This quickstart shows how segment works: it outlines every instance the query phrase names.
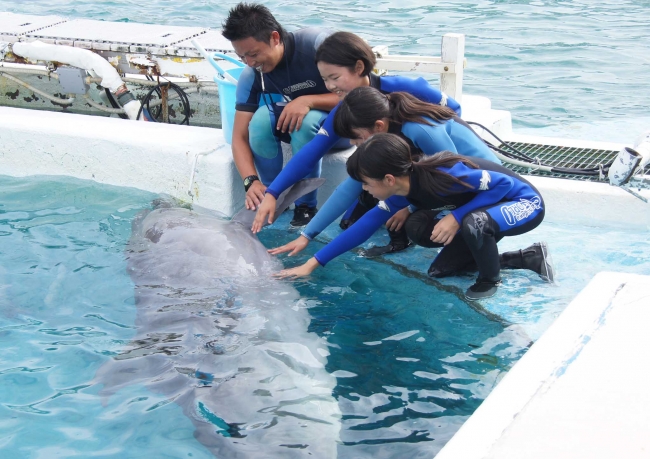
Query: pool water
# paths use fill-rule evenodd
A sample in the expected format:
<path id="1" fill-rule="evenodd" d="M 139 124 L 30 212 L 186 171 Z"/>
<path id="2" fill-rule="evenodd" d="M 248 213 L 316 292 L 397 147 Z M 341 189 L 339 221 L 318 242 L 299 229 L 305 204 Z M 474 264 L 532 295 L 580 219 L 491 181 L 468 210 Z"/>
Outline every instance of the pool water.
<path id="1" fill-rule="evenodd" d="M 66 178 L 0 178 L 0 349 L 0 448 L 3 458 L 101 457 L 213 457 L 194 437 L 194 427 L 178 405 L 141 385 L 130 385 L 109 398 L 98 396 L 102 383 L 94 378 L 99 368 L 122 351 L 137 333 L 134 285 L 127 273 L 124 251 L 136 213 L 151 207 L 152 193 Z M 531 234 L 503 241 L 514 248 L 542 238 L 550 241 L 560 278 L 557 287 L 542 283 L 534 274 L 511 271 L 504 273 L 504 285 L 497 297 L 481 304 L 469 304 L 460 298 L 471 280 L 470 276 L 434 281 L 422 275 L 434 253 L 414 248 L 399 256 L 369 261 L 350 251 L 307 279 L 293 282 L 312 318 L 309 330 L 326 339 L 330 354 L 325 368 L 338 379 L 334 394 L 342 414 L 338 456 L 344 458 L 377 457 L 433 457 L 559 312 L 595 273 L 604 269 L 650 274 L 650 242 L 647 234 L 616 233 L 543 225 Z M 277 224 L 262 231 L 260 240 L 269 247 L 287 242 L 296 235 L 284 230 L 285 213 Z M 302 254 L 285 262 L 286 267 L 303 261 L 321 246 L 317 240 Z M 370 243 L 382 243 L 383 234 L 378 233 Z M 338 231 L 331 227 L 323 236 L 324 240 Z"/>

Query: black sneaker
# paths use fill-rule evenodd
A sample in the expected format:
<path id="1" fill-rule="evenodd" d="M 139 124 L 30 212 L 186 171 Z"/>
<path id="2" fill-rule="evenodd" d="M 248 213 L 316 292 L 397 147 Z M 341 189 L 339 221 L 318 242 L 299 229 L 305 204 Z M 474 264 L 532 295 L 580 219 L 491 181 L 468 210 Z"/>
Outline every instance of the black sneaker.
<path id="1" fill-rule="evenodd" d="M 492 281 L 478 278 L 476 283 L 469 287 L 465 293 L 465 297 L 471 300 L 475 300 L 487 298 L 494 296 L 496 294 L 498 287 L 501 283 L 501 280 L 496 281 Z"/>
<path id="2" fill-rule="evenodd" d="M 310 207 L 304 203 L 300 205 L 296 205 L 294 209 L 294 214 L 293 218 L 290 223 L 290 227 L 301 227 L 307 225 L 315 215 L 317 212 L 317 207 Z"/>
<path id="3" fill-rule="evenodd" d="M 373 247 L 363 251 L 363 255 L 368 258 L 372 258 L 380 256 L 386 254 L 391 253 L 395 253 L 404 250 L 412 245 L 410 241 L 404 244 L 402 243 L 390 243 L 385 246 L 381 246 Z"/>
<path id="4" fill-rule="evenodd" d="M 386 246 L 374 247 L 364 251 L 363 255 L 368 258 L 373 258 L 385 254 L 398 252 L 404 250 L 412 245 L 411 241 L 407 237 L 406 231 L 403 228 L 398 231 L 388 231 L 390 239 L 390 243 Z"/>

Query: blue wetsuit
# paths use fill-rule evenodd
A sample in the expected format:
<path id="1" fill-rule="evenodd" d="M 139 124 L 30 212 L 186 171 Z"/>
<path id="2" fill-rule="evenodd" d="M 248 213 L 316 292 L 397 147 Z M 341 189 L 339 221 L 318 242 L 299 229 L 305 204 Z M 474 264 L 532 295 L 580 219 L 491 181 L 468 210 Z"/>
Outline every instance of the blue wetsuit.
<path id="1" fill-rule="evenodd" d="M 480 169 L 473 169 L 460 162 L 449 168 L 440 167 L 439 169 L 469 184 L 471 189 L 456 184 L 451 193 L 444 196 L 431 193 L 420 186 L 422 170 L 417 167 L 410 175 L 410 190 L 407 196 L 392 196 L 380 205 L 374 207 L 349 228 L 338 236 L 325 247 L 315 254 L 316 259 L 323 266 L 337 256 L 363 243 L 383 224 L 399 210 L 411 204 L 420 209 L 439 211 L 449 210 L 461 227 L 460 236 L 473 254 L 482 276 L 492 278 L 499 275 L 499 259 L 495 244 L 501 237 L 519 234 L 529 231 L 538 225 L 544 217 L 544 202 L 536 188 L 520 176 L 504 167 L 479 158 L 468 158 L 478 165 Z M 460 237 L 456 235 L 454 241 Z"/>
<path id="2" fill-rule="evenodd" d="M 277 199 L 282 192 L 300 180 L 306 177 L 309 172 L 321 159 L 341 138 L 333 130 L 333 121 L 339 105 L 337 105 L 327 117 L 317 135 L 298 152 L 292 158 L 267 189 L 266 192 L 272 195 Z M 389 76 L 379 77 L 372 73 L 369 75 L 370 85 L 385 94 L 400 91 L 405 91 L 424 101 L 437 104 L 446 100 L 447 106 L 460 115 L 460 105 L 453 99 L 446 96 L 422 78 L 415 79 L 399 76 Z"/>
<path id="3" fill-rule="evenodd" d="M 285 49 L 282 61 L 270 72 L 264 74 L 264 84 L 266 91 L 267 103 L 273 102 L 292 100 L 298 97 L 307 95 L 328 94 L 329 92 L 326 87 L 315 63 L 315 54 L 317 49 L 327 36 L 333 32 L 329 29 L 315 28 L 306 28 L 286 35 L 284 42 Z M 250 67 L 246 67 L 239 78 L 236 91 L 236 110 L 251 112 L 255 112 L 264 101 L 262 84 L 259 72 Z"/>
<path id="4" fill-rule="evenodd" d="M 257 172 L 263 184 L 268 185 L 274 180 L 282 169 L 283 161 L 281 141 L 290 143 L 293 151 L 298 151 L 316 135 L 327 113 L 319 110 L 310 110 L 303 119 L 301 128 L 290 133 L 283 133 L 277 130 L 277 121 L 284 107 L 288 102 L 301 96 L 329 94 L 315 63 L 316 50 L 331 31 L 327 29 L 315 28 L 306 28 L 286 35 L 284 42 L 285 49 L 282 59 L 272 71 L 262 75 L 251 67 L 245 68 L 238 81 L 236 92 L 236 111 L 255 112 L 249 124 L 249 142 Z M 313 191 L 295 201 L 297 205 L 305 204 L 309 207 L 316 207 L 317 192 Z M 304 175 L 310 178 L 320 177 L 320 165 L 318 161 Z"/>
<path id="5" fill-rule="evenodd" d="M 402 125 L 391 123 L 388 131 L 399 135 L 409 142 L 412 150 L 417 149 L 425 155 L 432 155 L 441 151 L 449 151 L 471 157 L 484 159 L 500 164 L 501 162 L 477 134 L 460 118 L 455 117 L 444 122 L 438 122 L 426 117 L 433 125 L 411 122 L 407 122 Z M 311 240 L 319 234 L 331 223 L 353 205 L 362 190 L 362 184 L 348 177 L 338 187 L 306 227 L 301 234 Z"/>

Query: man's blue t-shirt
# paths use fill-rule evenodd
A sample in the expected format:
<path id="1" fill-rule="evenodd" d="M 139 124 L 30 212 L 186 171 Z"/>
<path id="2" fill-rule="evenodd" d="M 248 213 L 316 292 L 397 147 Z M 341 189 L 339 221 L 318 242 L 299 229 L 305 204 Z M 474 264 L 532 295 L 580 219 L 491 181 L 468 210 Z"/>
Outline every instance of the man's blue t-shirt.
<path id="1" fill-rule="evenodd" d="M 325 38 L 331 34 L 331 30 L 320 28 L 306 28 L 286 35 L 284 42 L 285 48 L 283 58 L 272 71 L 263 75 L 266 92 L 272 94 L 273 102 L 293 100 L 298 97 L 307 95 L 328 94 L 329 92 L 326 87 L 315 63 L 315 57 L 316 51 Z M 250 67 L 246 67 L 239 78 L 236 91 L 236 110 L 254 112 L 259 108 L 262 94 L 261 73 Z"/>

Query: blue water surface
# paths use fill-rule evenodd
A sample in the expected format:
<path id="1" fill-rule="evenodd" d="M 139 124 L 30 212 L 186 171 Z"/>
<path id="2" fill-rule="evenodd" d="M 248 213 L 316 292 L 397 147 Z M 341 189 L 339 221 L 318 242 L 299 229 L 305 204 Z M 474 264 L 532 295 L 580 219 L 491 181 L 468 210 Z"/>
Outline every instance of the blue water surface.
<path id="1" fill-rule="evenodd" d="M 151 206 L 153 194 L 68 178 L 13 178 L 0 176 L 0 349 L 0 446 L 3 458 L 94 457 L 211 457 L 210 453 L 195 439 L 192 424 L 174 402 L 135 383 L 108 398 L 97 395 L 104 384 L 94 376 L 101 365 L 120 353 L 137 333 L 134 285 L 127 273 L 124 250 L 129 238 L 132 218 L 140 211 Z M 331 264 L 321 277 L 295 283 L 312 316 L 311 330 L 326 338 L 331 350 L 327 368 L 339 381 L 334 394 L 343 414 L 338 457 L 429 457 L 438 451 L 530 344 L 530 338 L 519 328 L 493 314 L 459 300 L 457 291 L 439 289 L 412 273 L 368 260 L 360 260 L 352 253 Z M 265 243 L 273 245 L 293 236 L 281 228 L 264 232 Z"/>
<path id="2" fill-rule="evenodd" d="M 544 0 L 532 1 L 510 0 L 477 1 L 451 0 L 440 2 L 417 0 L 389 1 L 383 0 L 318 0 L 312 1 L 287 0 L 280 2 L 263 1 L 289 31 L 308 26 L 324 26 L 358 33 L 374 45 L 389 45 L 392 54 L 440 55 L 440 39 L 444 33 L 462 33 L 466 35 L 466 56 L 469 64 L 465 70 L 464 89 L 465 93 L 487 96 L 493 101 L 493 108 L 511 111 L 515 132 L 596 140 L 632 143 L 641 132 L 650 129 L 650 78 L 650 30 L 647 19 L 650 15 L 650 2 L 643 0 L 609 0 L 596 2 L 588 0 Z M 237 1 L 187 1 L 153 0 L 146 2 L 127 0 L 42 0 L 27 2 L 0 0 L 0 11 L 114 21 L 209 27 L 218 29 L 228 11 Z"/>
<path id="3" fill-rule="evenodd" d="M 338 454 L 340 458 L 383 457 L 432 457 L 450 438 L 527 348 L 597 272 L 605 270 L 650 274 L 650 240 L 647 234 L 543 225 L 529 234 L 503 240 L 501 250 L 514 250 L 541 239 L 549 240 L 558 275 L 558 285 L 545 284 L 531 271 L 504 271 L 499 295 L 479 304 L 464 301 L 462 293 L 474 281 L 471 275 L 435 281 L 424 274 L 436 250 L 413 248 L 399 255 L 370 260 L 349 251 L 307 279 L 293 282 L 313 319 L 309 329 L 327 340 L 330 352 L 326 368 L 338 381 L 334 394 L 342 414 Z M 0 373 L 0 448 L 3 458 L 101 457 L 211 457 L 210 452 L 194 438 L 194 427 L 176 403 L 136 383 L 107 398 L 97 395 L 104 385 L 95 375 L 100 367 L 128 347 L 137 332 L 134 285 L 127 273 L 124 250 L 131 233 L 131 221 L 141 210 L 150 208 L 154 195 L 133 189 L 119 188 L 68 178 L 13 178 L 0 176 Z M 290 211 L 261 233 L 261 241 L 268 247 L 286 243 L 297 235 L 286 231 Z M 339 231 L 334 225 L 297 257 L 283 260 L 286 267 L 303 262 Z M 369 244 L 385 243 L 386 236 L 379 231 Z"/>

